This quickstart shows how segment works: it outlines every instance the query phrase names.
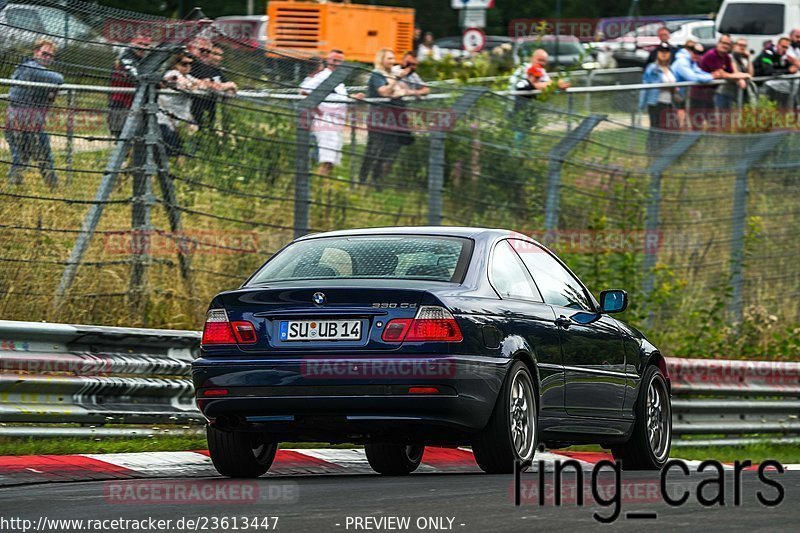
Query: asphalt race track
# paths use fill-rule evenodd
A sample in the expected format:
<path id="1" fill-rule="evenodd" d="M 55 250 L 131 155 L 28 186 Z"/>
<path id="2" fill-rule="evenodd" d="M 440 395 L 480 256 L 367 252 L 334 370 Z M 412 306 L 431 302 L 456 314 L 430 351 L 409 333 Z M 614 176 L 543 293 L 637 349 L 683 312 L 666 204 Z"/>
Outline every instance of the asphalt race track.
<path id="1" fill-rule="evenodd" d="M 540 507 L 530 492 L 524 492 L 521 507 L 514 507 L 513 476 L 469 473 L 417 473 L 404 478 L 390 478 L 369 474 L 347 475 L 303 475 L 270 477 L 251 481 L 226 480 L 219 478 L 160 478 L 40 484 L 0 488 L 0 516 L 32 520 L 34 527 L 43 515 L 49 519 L 171 519 L 205 517 L 206 530 L 212 530 L 211 517 L 278 517 L 278 521 L 249 531 L 275 530 L 289 532 L 351 531 L 458 531 L 471 532 L 565 530 L 606 527 L 687 531 L 752 530 L 797 531 L 800 499 L 800 471 L 766 473 L 786 490 L 783 502 L 773 508 L 758 503 L 756 493 L 760 490 L 767 499 L 776 499 L 777 491 L 759 480 L 757 472 L 742 472 L 741 505 L 734 505 L 733 471 L 726 471 L 725 506 L 704 507 L 697 502 L 696 491 L 702 481 L 716 475 L 699 474 L 694 472 L 687 478 L 678 471 L 667 479 L 667 487 L 678 494 L 688 489 L 692 495 L 684 505 L 672 509 L 651 489 L 658 486 L 658 476 L 645 472 L 623 473 L 622 484 L 630 489 L 624 497 L 619 516 L 612 526 L 605 526 L 593 519 L 593 513 L 610 516 L 614 507 L 591 505 L 583 507 L 567 502 L 558 507 L 548 504 Z M 155 484 L 162 487 L 189 484 L 195 487 L 232 487 L 256 489 L 257 497 L 233 502 L 123 502 L 113 495 L 129 493 L 145 499 Z M 537 483 L 538 473 L 532 472 L 522 474 L 522 487 Z M 614 477 L 600 475 L 598 486 L 610 487 Z M 388 517 L 409 517 L 408 527 L 399 525 Z M 575 487 L 575 476 L 565 475 L 565 486 Z M 655 517 L 636 518 L 630 513 L 654 513 Z M 706 494 L 717 494 L 719 486 L 706 487 Z M 587 475 L 585 493 L 590 493 L 591 478 Z M 222 529 L 235 530 L 230 522 Z M 204 530 L 197 527 L 181 530 Z"/>

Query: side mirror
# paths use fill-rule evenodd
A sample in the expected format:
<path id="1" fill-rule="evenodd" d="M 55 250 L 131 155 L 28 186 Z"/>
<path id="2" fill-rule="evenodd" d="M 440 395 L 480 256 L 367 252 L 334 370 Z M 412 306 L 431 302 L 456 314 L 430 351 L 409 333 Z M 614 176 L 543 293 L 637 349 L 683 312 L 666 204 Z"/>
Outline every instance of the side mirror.
<path id="1" fill-rule="evenodd" d="M 600 295 L 600 312 L 607 314 L 618 313 L 624 311 L 627 307 L 628 303 L 628 299 L 626 291 L 622 290 L 603 290 Z"/>

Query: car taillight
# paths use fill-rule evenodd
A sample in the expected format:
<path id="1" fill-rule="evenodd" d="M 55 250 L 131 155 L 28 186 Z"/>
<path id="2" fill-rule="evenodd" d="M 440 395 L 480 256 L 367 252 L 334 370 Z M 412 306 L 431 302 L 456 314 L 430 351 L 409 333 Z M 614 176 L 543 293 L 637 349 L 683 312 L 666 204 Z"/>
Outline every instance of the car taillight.
<path id="1" fill-rule="evenodd" d="M 254 344 L 257 340 L 254 325 L 247 321 L 239 321 L 229 322 L 227 315 L 224 309 L 213 309 L 208 311 L 207 318 L 204 327 L 201 343 L 201 345 L 224 344 Z"/>
<path id="2" fill-rule="evenodd" d="M 430 341 L 451 342 L 458 342 L 462 340 L 462 334 L 454 317 L 447 309 L 437 306 L 421 306 L 414 319 L 394 319 L 388 322 L 382 335 L 382 340 L 386 342 L 426 342 Z"/>

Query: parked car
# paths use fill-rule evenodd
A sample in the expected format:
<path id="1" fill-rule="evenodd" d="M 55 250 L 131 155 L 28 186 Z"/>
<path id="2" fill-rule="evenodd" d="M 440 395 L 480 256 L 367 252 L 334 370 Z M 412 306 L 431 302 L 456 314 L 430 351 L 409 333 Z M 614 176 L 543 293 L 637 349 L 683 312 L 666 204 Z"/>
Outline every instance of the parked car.
<path id="1" fill-rule="evenodd" d="M 591 55 L 591 51 L 581 43 L 577 37 L 571 36 L 558 36 L 547 35 L 539 36 L 522 37 L 514 40 L 513 56 L 515 64 L 520 65 L 527 63 L 534 50 L 541 47 L 546 50 L 549 56 L 549 65 L 553 67 L 574 67 L 589 70 L 598 66 Z"/>
<path id="2" fill-rule="evenodd" d="M 0 76 L 9 76 L 16 64 L 31 56 L 33 47 L 38 40 L 45 38 L 53 42 L 57 48 L 57 54 L 51 68 L 66 75 L 69 82 L 80 83 L 83 77 L 95 78 L 99 72 L 106 76 L 105 67 L 110 72 L 117 51 L 110 46 L 103 29 L 102 22 L 87 20 L 84 12 L 79 9 L 71 9 L 72 4 L 67 3 L 63 9 L 48 5 L 13 3 L 7 3 L 0 11 L 0 55 L 3 59 L 0 63 Z"/>
<path id="3" fill-rule="evenodd" d="M 660 40 L 657 35 L 658 30 L 665 25 L 670 31 L 670 43 L 674 46 L 683 46 L 687 40 L 693 40 L 700 43 L 707 49 L 715 45 L 715 24 L 713 20 L 690 20 L 686 21 L 669 21 L 664 24 L 660 23 L 655 23 L 644 26 L 638 30 L 615 41 L 616 47 L 612 46 L 614 57 L 620 67 L 631 66 L 642 66 L 646 63 L 652 49 L 659 44 Z"/>
<path id="4" fill-rule="evenodd" d="M 539 444 L 597 443 L 610 448 L 625 469 L 660 469 L 668 458 L 671 439 L 670 384 L 662 354 L 637 329 L 610 315 L 624 311 L 628 302 L 625 290 L 601 291 L 599 299 L 551 252 L 533 239 L 506 230 L 446 227 L 408 227 L 334 231 L 301 237 L 275 254 L 238 289 L 221 292 L 210 301 L 199 357 L 191 365 L 198 407 L 208 419 L 207 433 L 210 456 L 220 474 L 233 477 L 257 477 L 270 469 L 279 441 L 363 442 L 370 465 L 381 474 L 403 475 L 417 469 L 426 445 L 471 446 L 479 466 L 488 473 L 511 473 L 515 461 L 532 460 Z"/>
<path id="5" fill-rule="evenodd" d="M 775 44 L 780 36 L 788 36 L 793 29 L 800 27 L 800 0 L 724 0 L 718 12 L 716 23 L 718 36 L 724 33 L 730 34 L 734 40 L 745 37 L 753 50 L 760 51 L 762 43 L 769 39 Z"/>
<path id="6" fill-rule="evenodd" d="M 434 43 L 440 49 L 442 56 L 452 56 L 458 58 L 462 58 L 471 57 L 473 54 L 463 49 L 463 40 L 462 36 L 450 36 L 436 39 Z M 496 35 L 487 35 L 485 45 L 482 52 L 491 52 L 496 48 L 506 45 L 510 47 L 513 43 L 514 39 L 508 36 Z"/>
<path id="7" fill-rule="evenodd" d="M 17 49 L 31 49 L 37 40 L 46 37 L 54 42 L 59 49 L 63 49 L 65 45 L 79 44 L 80 41 L 93 41 L 103 42 L 97 32 L 73 14 L 53 7 L 40 5 L 8 3 L 0 12 L 0 25 L 3 29 L 0 33 L 0 50 Z"/>

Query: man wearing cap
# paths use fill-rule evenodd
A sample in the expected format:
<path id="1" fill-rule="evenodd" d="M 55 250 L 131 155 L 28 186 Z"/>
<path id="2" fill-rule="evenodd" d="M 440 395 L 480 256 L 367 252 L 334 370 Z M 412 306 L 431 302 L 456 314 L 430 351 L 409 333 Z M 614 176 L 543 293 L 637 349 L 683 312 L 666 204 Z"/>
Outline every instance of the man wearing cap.
<path id="1" fill-rule="evenodd" d="M 676 124 L 671 124 L 674 113 L 673 97 L 675 91 L 675 87 L 660 87 L 640 91 L 640 109 L 647 109 L 650 120 L 650 130 L 647 143 L 648 151 L 658 152 L 662 146 L 663 136 L 660 130 L 673 129 Z M 670 66 L 671 48 L 667 42 L 661 42 L 657 48 L 656 61 L 647 65 L 643 75 L 643 84 L 675 84 L 676 78 Z"/>

